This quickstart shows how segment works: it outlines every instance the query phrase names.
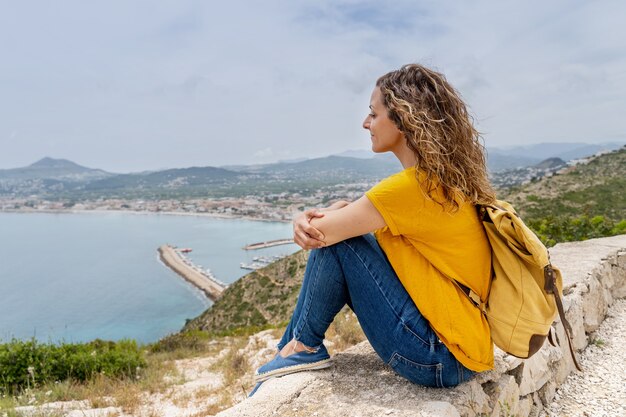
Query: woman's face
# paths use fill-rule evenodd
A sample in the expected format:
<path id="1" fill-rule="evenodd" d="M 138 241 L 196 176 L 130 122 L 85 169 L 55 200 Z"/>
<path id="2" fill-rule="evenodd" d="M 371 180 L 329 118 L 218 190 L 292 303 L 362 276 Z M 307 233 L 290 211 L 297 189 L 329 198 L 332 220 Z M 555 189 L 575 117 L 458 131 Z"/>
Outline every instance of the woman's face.
<path id="1" fill-rule="evenodd" d="M 387 110 L 384 106 L 382 100 L 382 94 L 379 87 L 375 87 L 372 93 L 370 103 L 370 112 L 365 119 L 363 123 L 363 127 L 370 131 L 373 152 L 378 153 L 391 151 L 396 153 L 404 146 L 404 138 L 402 133 L 388 116 Z"/>

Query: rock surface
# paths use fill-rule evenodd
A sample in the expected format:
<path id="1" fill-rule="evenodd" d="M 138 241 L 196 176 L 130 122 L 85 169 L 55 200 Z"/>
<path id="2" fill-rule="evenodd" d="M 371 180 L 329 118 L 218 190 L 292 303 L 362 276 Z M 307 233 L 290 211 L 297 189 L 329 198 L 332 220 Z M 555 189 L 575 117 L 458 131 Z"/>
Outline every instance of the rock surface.
<path id="1" fill-rule="evenodd" d="M 581 362 L 585 372 L 572 374 L 556 392 L 554 401 L 546 411 L 550 417 L 566 416 L 571 417 L 596 416 L 626 416 L 626 348 L 626 299 L 618 299 L 610 309 L 607 318 L 593 336 L 589 346 L 582 355 Z"/>
<path id="2" fill-rule="evenodd" d="M 335 356 L 335 366 L 327 370 L 295 374 L 273 379 L 263 384 L 256 395 L 219 414 L 220 417 L 249 416 L 364 416 L 462 416 L 493 415 L 532 416 L 545 415 L 545 408 L 553 402 L 557 389 L 574 370 L 562 325 L 558 321 L 554 327 L 562 346 L 554 347 L 546 343 L 540 352 L 528 360 L 513 358 L 497 350 L 494 370 L 479 374 L 476 378 L 453 389 L 436 389 L 421 387 L 410 383 L 395 374 L 392 369 L 381 361 L 366 341 Z M 566 314 L 573 328 L 575 345 L 578 350 L 586 349 L 590 334 L 598 329 L 614 299 L 626 297 L 626 235 L 557 245 L 550 250 L 553 263 L 563 271 Z M 600 370 L 589 368 L 584 375 L 591 377 Z"/>

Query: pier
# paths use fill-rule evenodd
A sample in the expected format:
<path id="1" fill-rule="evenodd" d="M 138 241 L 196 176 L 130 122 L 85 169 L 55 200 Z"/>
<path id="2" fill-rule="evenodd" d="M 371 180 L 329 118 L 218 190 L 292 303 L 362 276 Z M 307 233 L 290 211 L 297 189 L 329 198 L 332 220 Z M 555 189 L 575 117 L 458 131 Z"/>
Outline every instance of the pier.
<path id="1" fill-rule="evenodd" d="M 245 251 L 246 250 L 254 250 L 264 248 L 281 245 L 294 243 L 294 239 L 276 239 L 278 240 L 273 240 L 269 241 L 254 243 L 244 246 Z"/>
<path id="2" fill-rule="evenodd" d="M 211 300 L 216 301 L 221 295 L 227 286 L 227 284 L 223 283 L 214 277 L 210 272 L 195 265 L 184 255 L 182 250 L 170 245 L 163 245 L 158 248 L 159 256 L 163 263 L 187 281 L 205 293 Z"/>

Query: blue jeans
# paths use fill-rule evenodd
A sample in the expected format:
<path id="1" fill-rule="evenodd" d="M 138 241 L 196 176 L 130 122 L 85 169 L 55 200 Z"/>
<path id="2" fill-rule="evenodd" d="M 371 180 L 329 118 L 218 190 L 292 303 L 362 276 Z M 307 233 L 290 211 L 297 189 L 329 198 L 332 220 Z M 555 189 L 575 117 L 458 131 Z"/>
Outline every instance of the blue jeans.
<path id="1" fill-rule="evenodd" d="M 375 238 L 370 234 L 343 241 L 331 246 L 311 251 L 305 273 L 301 290 L 293 316 L 278 346 L 279 350 L 293 338 L 307 346 L 317 348 L 322 345 L 325 333 L 335 316 L 346 304 L 354 311 L 365 334 L 376 353 L 401 376 L 417 384 L 434 387 L 451 387 L 471 378 L 475 372 L 463 367 L 438 338 L 427 321 L 421 314 L 404 288 Z"/>

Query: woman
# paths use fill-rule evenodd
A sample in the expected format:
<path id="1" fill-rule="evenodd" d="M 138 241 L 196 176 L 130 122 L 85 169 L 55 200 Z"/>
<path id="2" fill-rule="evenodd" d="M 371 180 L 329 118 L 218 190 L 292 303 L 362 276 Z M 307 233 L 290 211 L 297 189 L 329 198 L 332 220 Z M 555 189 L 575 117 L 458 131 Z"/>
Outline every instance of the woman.
<path id="1" fill-rule="evenodd" d="M 330 357 L 323 343 L 325 331 L 346 303 L 355 313 L 367 338 L 378 355 L 400 375 L 417 384 L 436 387 L 454 386 L 493 366 L 493 347 L 487 322 L 480 312 L 448 277 L 452 277 L 485 299 L 488 291 L 491 262 L 489 245 L 474 206 L 494 202 L 495 196 L 487 177 L 484 150 L 463 101 L 442 75 L 420 65 L 410 64 L 379 78 L 371 96 L 370 111 L 362 126 L 370 132 L 373 152 L 393 152 L 405 170 L 382 180 L 354 203 L 338 202 L 324 210 L 307 210 L 294 220 L 294 239 L 303 249 L 312 249 L 295 311 L 278 348 L 277 356 L 255 372 L 256 388 L 266 379 L 304 370 L 320 369 L 330 366 Z"/>

